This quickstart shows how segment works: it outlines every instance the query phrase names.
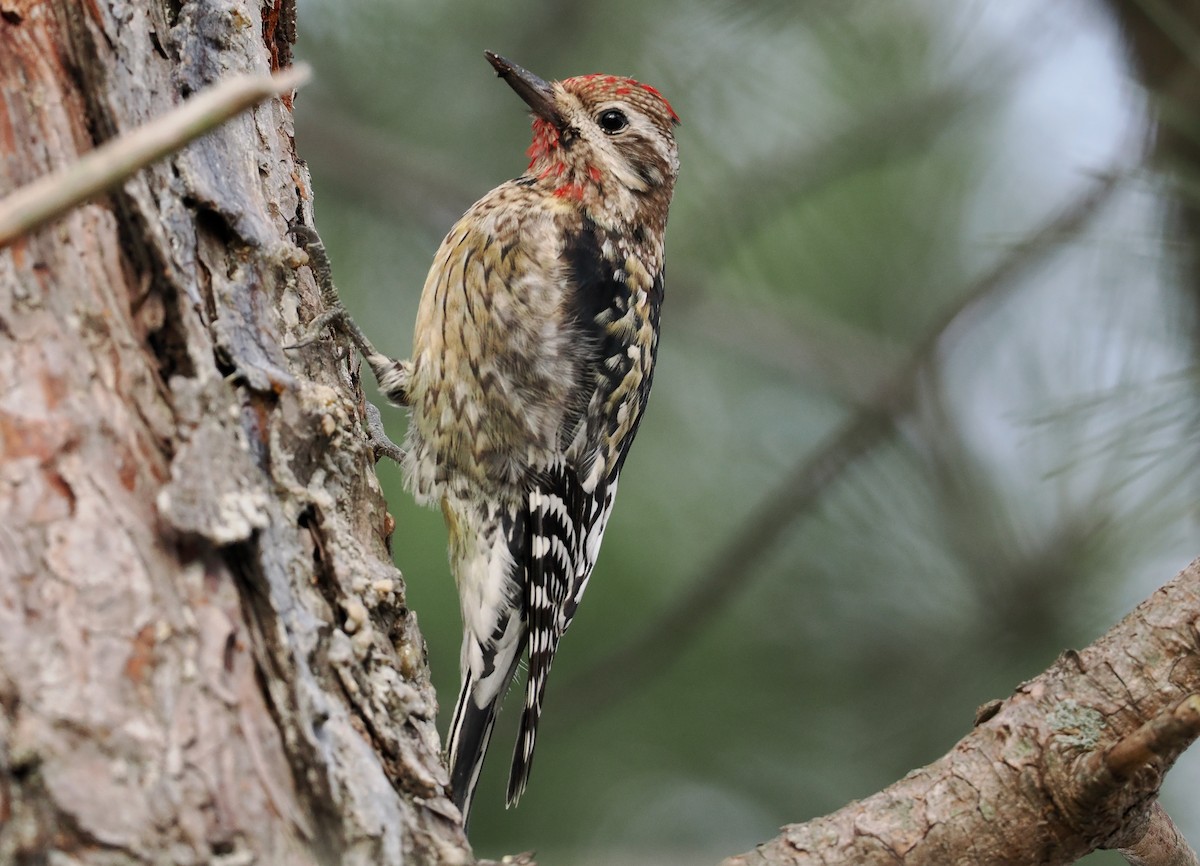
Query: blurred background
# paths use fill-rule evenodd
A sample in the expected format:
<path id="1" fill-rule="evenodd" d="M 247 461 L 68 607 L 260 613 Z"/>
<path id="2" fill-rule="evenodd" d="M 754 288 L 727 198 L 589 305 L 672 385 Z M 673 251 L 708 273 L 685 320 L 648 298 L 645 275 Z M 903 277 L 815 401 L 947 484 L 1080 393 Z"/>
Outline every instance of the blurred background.
<path id="1" fill-rule="evenodd" d="M 976 707 L 1044 670 L 1064 648 L 1087 645 L 1197 554 L 1197 435 L 1195 213 L 1200 4 L 1170 0 L 752 0 L 623 0 L 424 3 L 414 0 L 301 0 L 299 54 L 318 74 L 298 100 L 298 148 L 311 166 L 319 221 L 346 303 L 381 349 L 405 357 L 421 287 L 438 241 L 472 200 L 523 170 L 530 123 L 523 104 L 492 72 L 481 52 L 490 47 L 550 79 L 598 71 L 632 76 L 657 86 L 678 110 L 682 169 L 667 235 L 668 280 L 655 393 L 628 462 L 597 572 L 554 668 L 532 784 L 519 809 L 505 812 L 503 796 L 519 694 L 498 729 L 473 814 L 472 839 L 480 856 L 537 849 L 542 864 L 713 863 L 775 834 L 778 825 L 827 813 L 940 756 L 969 730 Z M 426 637 L 445 724 L 456 693 L 459 623 L 440 513 L 416 508 L 387 462 L 379 466 L 397 523 L 396 558 Z M 1194 843 L 1200 843 L 1200 750 L 1193 750 L 1168 777 L 1163 801 Z M 384 409 L 392 438 L 402 440 L 404 414 Z M 1089 865 L 1124 862 L 1100 853 Z"/>

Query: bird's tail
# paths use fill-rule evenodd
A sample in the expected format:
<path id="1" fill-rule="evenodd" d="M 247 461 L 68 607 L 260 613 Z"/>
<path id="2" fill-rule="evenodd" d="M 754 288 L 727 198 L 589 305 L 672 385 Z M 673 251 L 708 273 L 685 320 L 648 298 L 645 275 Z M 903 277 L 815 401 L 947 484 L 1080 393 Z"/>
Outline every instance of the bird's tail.
<path id="1" fill-rule="evenodd" d="M 550 668 L 558 642 L 556 637 L 545 635 L 551 645 L 541 652 L 531 641 L 529 673 L 526 689 L 526 701 L 514 750 L 507 791 L 506 802 L 507 808 L 516 806 L 527 787 L 531 772 L 539 722 Z"/>
<path id="2" fill-rule="evenodd" d="M 462 814 L 464 827 L 466 826 L 470 808 L 494 725 L 499 701 L 499 696 L 481 707 L 475 701 L 475 677 L 468 671 L 463 674 L 463 681 L 448 736 L 452 794 L 454 802 Z"/>

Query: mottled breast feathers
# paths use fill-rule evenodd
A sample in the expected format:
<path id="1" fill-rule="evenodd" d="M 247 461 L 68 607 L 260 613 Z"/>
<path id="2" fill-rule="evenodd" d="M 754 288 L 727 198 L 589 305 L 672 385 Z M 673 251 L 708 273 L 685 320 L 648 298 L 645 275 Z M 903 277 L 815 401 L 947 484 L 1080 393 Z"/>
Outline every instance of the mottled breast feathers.
<path id="1" fill-rule="evenodd" d="M 588 490 L 619 467 L 639 419 L 653 369 L 659 308 L 662 300 L 661 250 L 600 227 L 570 202 L 546 195 L 518 179 L 500 186 L 474 206 L 445 239 L 429 275 L 415 329 L 411 396 L 415 402 L 407 466 L 414 493 L 426 500 L 448 483 L 470 483 L 480 496 L 494 496 L 499 486 L 529 489 L 532 473 L 547 468 L 564 452 Z M 634 401 L 620 410 L 610 401 L 631 397 Z"/>

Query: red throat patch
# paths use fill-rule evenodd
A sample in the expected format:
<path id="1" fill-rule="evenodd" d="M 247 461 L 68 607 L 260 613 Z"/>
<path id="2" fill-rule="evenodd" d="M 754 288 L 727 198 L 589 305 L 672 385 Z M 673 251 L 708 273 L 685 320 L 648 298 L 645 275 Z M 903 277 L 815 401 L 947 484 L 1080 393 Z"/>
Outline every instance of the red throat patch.
<path id="1" fill-rule="evenodd" d="M 559 135 L 553 124 L 543 118 L 538 118 L 533 121 L 533 140 L 526 153 L 530 160 L 529 168 L 533 167 L 535 163 L 546 157 L 560 146 Z"/>

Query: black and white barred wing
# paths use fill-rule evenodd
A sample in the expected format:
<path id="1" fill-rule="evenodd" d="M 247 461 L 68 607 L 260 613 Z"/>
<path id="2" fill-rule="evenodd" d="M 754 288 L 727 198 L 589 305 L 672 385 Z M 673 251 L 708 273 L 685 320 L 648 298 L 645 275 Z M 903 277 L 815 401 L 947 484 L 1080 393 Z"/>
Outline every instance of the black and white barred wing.
<path id="1" fill-rule="evenodd" d="M 611 512 L 615 485 L 602 484 L 593 492 L 586 492 L 579 477 L 571 467 L 560 462 L 548 472 L 538 487 L 529 493 L 529 561 L 526 586 L 526 606 L 528 617 L 528 655 L 529 663 L 525 705 L 515 748 L 507 795 L 508 805 L 516 804 L 528 783 L 546 685 L 559 642 L 573 618 L 595 563 L 606 523 Z"/>

